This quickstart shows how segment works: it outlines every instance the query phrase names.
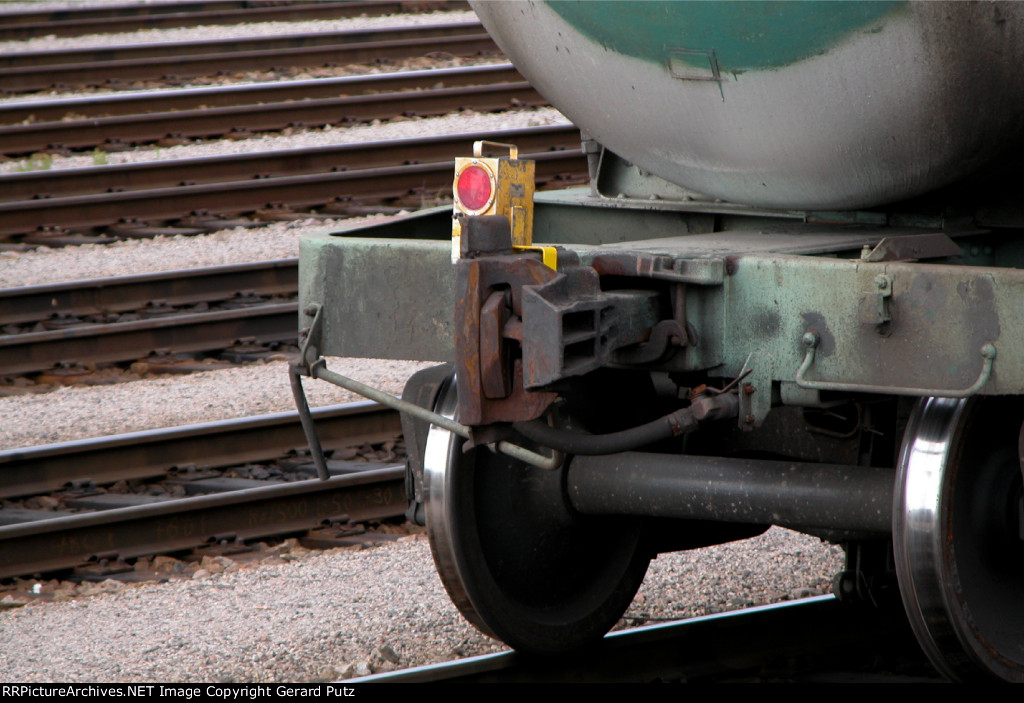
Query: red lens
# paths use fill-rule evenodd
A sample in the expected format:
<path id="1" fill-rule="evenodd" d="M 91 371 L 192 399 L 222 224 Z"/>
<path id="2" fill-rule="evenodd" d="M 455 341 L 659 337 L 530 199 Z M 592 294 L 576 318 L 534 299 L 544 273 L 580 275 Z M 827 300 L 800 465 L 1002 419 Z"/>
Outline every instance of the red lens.
<path id="1" fill-rule="evenodd" d="M 484 208 L 491 199 L 492 189 L 490 174 L 482 167 L 475 164 L 464 169 L 458 177 L 456 188 L 459 200 L 466 209 L 475 211 Z"/>

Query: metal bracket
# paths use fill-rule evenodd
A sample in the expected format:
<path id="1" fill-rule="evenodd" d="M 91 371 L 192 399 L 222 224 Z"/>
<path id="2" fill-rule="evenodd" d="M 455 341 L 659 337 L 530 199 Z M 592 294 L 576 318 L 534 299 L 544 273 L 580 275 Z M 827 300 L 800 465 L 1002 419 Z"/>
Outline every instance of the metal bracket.
<path id="1" fill-rule="evenodd" d="M 310 367 L 310 375 L 314 378 L 329 382 L 399 411 L 427 421 L 466 439 L 471 439 L 471 428 L 444 416 L 400 399 L 353 379 L 327 369 L 325 359 L 320 358 Z M 552 470 L 559 468 L 565 457 L 558 452 L 553 452 L 552 456 L 544 456 L 507 441 L 501 441 L 486 446 L 497 453 L 502 453 L 524 462 L 543 469 Z"/>
<path id="2" fill-rule="evenodd" d="M 320 480 L 325 481 L 329 479 L 329 475 L 324 454 L 307 401 L 301 379 L 302 375 L 313 376 L 312 369 L 319 358 L 319 346 L 323 322 L 322 307 L 318 303 L 306 307 L 305 314 L 314 318 L 301 343 L 299 359 L 289 363 L 289 377 L 291 389 L 304 433 L 309 444 L 312 457 Z"/>
<path id="3" fill-rule="evenodd" d="M 961 389 L 947 389 L 919 388 L 900 386 L 887 386 L 866 384 L 820 381 L 808 379 L 806 375 L 815 361 L 816 349 L 820 341 L 819 334 L 810 330 L 803 335 L 802 342 L 807 347 L 804 359 L 795 376 L 795 382 L 802 388 L 831 391 L 874 393 L 881 394 L 915 396 L 928 396 L 952 398 L 964 398 L 977 394 L 990 379 L 994 360 L 997 354 L 995 346 L 991 343 L 984 344 L 980 350 L 983 361 L 982 368 L 977 379 L 971 386 Z"/>
<path id="4" fill-rule="evenodd" d="M 317 347 L 322 323 L 322 306 L 313 303 L 304 312 L 314 318 L 300 349 L 300 359 L 289 366 L 289 374 L 293 393 L 303 429 L 310 446 L 320 479 L 326 481 L 329 477 L 324 456 L 306 400 L 300 377 L 304 375 L 329 382 L 399 411 L 426 421 L 450 431 L 466 439 L 471 439 L 471 428 L 465 425 L 366 385 L 353 379 L 327 369 L 325 359 L 319 356 Z M 545 456 L 506 441 L 502 441 L 487 446 L 493 451 L 506 454 L 526 463 L 551 471 L 560 467 L 564 459 L 562 454 L 555 452 L 550 456 Z"/>
<path id="5" fill-rule="evenodd" d="M 687 345 L 690 336 L 689 330 L 674 320 L 663 320 L 654 325 L 651 329 L 649 340 L 632 348 L 628 347 L 614 352 L 614 359 L 616 363 L 625 364 L 650 364 L 658 361 L 666 357 L 671 349 Z"/>
<path id="6" fill-rule="evenodd" d="M 743 430 L 751 430 L 763 423 L 771 409 L 772 389 L 772 365 L 770 355 L 763 351 L 754 351 L 749 354 L 739 375 L 741 379 L 738 390 L 739 407 L 738 418 L 738 427 Z"/>
<path id="7" fill-rule="evenodd" d="M 860 304 L 860 321 L 867 325 L 882 325 L 891 321 L 889 305 L 892 294 L 892 277 L 886 274 L 878 274 L 874 280 L 875 289 L 861 295 Z"/>
<path id="8" fill-rule="evenodd" d="M 510 159 L 518 159 L 518 148 L 516 145 L 486 140 L 479 140 L 474 142 L 473 147 L 473 155 L 477 158 L 482 158 L 484 145 L 502 148 L 508 150 Z"/>
<path id="9" fill-rule="evenodd" d="M 895 237 L 887 237 L 881 240 L 877 246 L 862 257 L 862 261 L 873 262 L 912 261 L 924 259 L 950 257 L 960 255 L 962 249 L 944 232 L 915 235 L 906 235 Z"/>

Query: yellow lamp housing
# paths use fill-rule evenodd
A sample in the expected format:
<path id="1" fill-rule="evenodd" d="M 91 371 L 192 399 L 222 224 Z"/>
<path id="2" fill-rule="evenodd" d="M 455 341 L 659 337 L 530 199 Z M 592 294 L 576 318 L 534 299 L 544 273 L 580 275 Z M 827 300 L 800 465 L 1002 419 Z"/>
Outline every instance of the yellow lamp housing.
<path id="1" fill-rule="evenodd" d="M 535 164 L 533 160 L 519 159 L 517 146 L 486 141 L 476 141 L 473 148 L 473 157 L 460 157 L 455 159 L 455 176 L 453 182 L 453 261 L 459 258 L 461 230 L 458 216 L 503 215 L 508 218 L 511 225 L 513 244 L 517 246 L 530 246 L 532 242 L 533 206 Z M 508 150 L 508 156 L 494 157 L 483 157 L 484 145 Z"/>

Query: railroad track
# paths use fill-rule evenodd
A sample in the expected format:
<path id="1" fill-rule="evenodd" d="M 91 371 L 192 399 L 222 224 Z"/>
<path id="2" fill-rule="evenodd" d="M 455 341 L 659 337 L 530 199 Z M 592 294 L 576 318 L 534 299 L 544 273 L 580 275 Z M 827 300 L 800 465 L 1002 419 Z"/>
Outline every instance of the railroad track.
<path id="1" fill-rule="evenodd" d="M 234 347 L 245 357 L 254 357 L 296 340 L 297 259 L 270 261 L 0 290 L 0 347 L 0 375 L 11 376 L 80 367 L 145 359 L 161 349 L 163 362 L 173 364 L 173 355 L 224 350 Z"/>
<path id="2" fill-rule="evenodd" d="M 116 236 L 151 236 L 162 233 L 197 233 L 232 226 L 217 219 L 268 210 L 270 219 L 287 216 L 287 210 L 329 207 L 325 211 L 344 215 L 352 205 L 396 203 L 416 209 L 450 191 L 452 155 L 465 152 L 476 139 L 519 142 L 522 155 L 536 160 L 539 185 L 563 186 L 585 180 L 587 172 L 586 160 L 579 148 L 539 153 L 522 145 L 542 145 L 545 150 L 558 144 L 575 143 L 578 133 L 566 126 L 507 131 L 463 134 L 417 140 L 399 140 L 290 152 L 271 152 L 230 158 L 220 157 L 0 176 L 0 191 L 24 199 L 0 202 L 0 237 L 11 241 L 23 234 L 22 241 L 49 244 L 75 243 L 117 223 Z M 119 192 L 83 192 L 92 183 Z M 204 221 L 197 230 L 195 217 L 182 224 L 181 219 L 199 213 Z M 185 225 L 184 229 L 158 228 L 168 222 Z M 147 182 L 152 185 L 140 191 L 127 189 Z M 43 190 L 70 193 L 51 198 Z M 372 163 L 372 168 L 357 168 Z"/>
<path id="3" fill-rule="evenodd" d="M 192 549 L 208 543 L 245 541 L 306 531 L 327 523 L 341 524 L 400 517 L 405 509 L 403 462 L 331 460 L 329 481 L 318 481 L 310 459 L 294 454 L 306 442 L 296 413 L 290 412 L 0 452 L 0 498 L 0 578 L 55 572 L 101 562 L 121 564 L 136 557 Z M 363 402 L 312 410 L 321 440 L 331 450 L 396 441 L 401 432 L 398 413 L 372 403 Z M 223 476 L 219 469 L 291 456 L 270 472 L 272 480 L 239 477 L 240 469 Z M 112 485 L 154 485 L 158 479 L 185 497 L 109 490 Z M 51 509 L 25 507 L 24 497 L 47 494 Z"/>
<path id="4" fill-rule="evenodd" d="M 477 139 L 515 142 L 526 152 L 575 143 L 579 134 L 570 124 L 493 133 L 488 132 L 220 157 L 139 163 L 0 176 L 0 229 L 10 234 L 23 230 L 92 232 L 92 228 L 108 226 L 116 233 L 139 237 L 171 232 L 200 233 L 232 225 L 216 215 L 257 210 L 273 199 L 291 206 L 349 198 L 345 208 L 390 193 L 394 199 L 415 191 L 433 193 L 447 188 L 451 177 L 450 155 L 464 151 Z M 233 347 L 241 340 L 255 342 L 239 350 L 245 359 L 295 341 L 297 273 L 294 260 L 278 262 L 0 290 L 0 375 L 12 376 L 55 371 L 62 383 L 90 376 L 95 364 L 134 362 L 161 353 L 154 363 L 180 369 L 172 355 L 216 351 Z M 586 165 L 577 149 L 538 154 L 540 179 L 573 171 L 581 177 Z M 207 210 L 201 226 L 195 217 L 187 222 L 193 229 L 182 228 L 182 219 L 198 206 Z M 410 166 L 387 166 L 411 159 L 429 162 Z M 219 310 L 195 309 L 220 300 Z M 57 243 L 60 238 L 46 233 L 42 241 Z M 197 194 L 220 198 L 197 203 Z M 299 191 L 301 199 L 279 195 Z M 345 171 L 351 165 L 370 167 Z M 188 179 L 190 186 L 174 185 Z"/>
<path id="5" fill-rule="evenodd" d="M 461 109 L 492 111 L 519 105 L 538 106 L 548 104 L 509 63 L 495 65 L 199 88 L 140 92 L 107 96 L 0 104 L 0 152 L 11 157 L 43 151 L 65 151 L 96 148 L 111 150 L 168 139 L 177 140 L 200 137 L 239 136 L 298 125 L 314 127 L 391 118 L 399 114 L 438 115 Z"/>
<path id="6" fill-rule="evenodd" d="M 562 658 L 531 658 L 512 652 L 481 656 L 345 681 L 350 684 L 369 683 L 599 683 L 844 682 L 933 683 L 941 680 L 925 659 L 908 627 L 904 614 L 897 608 L 879 608 L 842 604 L 831 595 L 610 633 L 599 645 L 578 656 Z"/>
<path id="7" fill-rule="evenodd" d="M 142 309 L 158 300 L 169 306 L 181 306 L 227 300 L 241 293 L 253 291 L 265 296 L 293 296 L 298 290 L 298 271 L 297 258 L 279 260 L 209 267 L 161 273 L 132 275 L 55 284 L 49 284 L 0 290 L 0 328 L 17 325 L 32 325 L 54 318 L 98 316 Z"/>
<path id="8" fill-rule="evenodd" d="M 147 319 L 96 325 L 75 323 L 63 328 L 0 337 L 0 373 L 7 376 L 40 372 L 62 367 L 73 368 L 77 364 L 92 365 L 141 360 L 160 352 L 169 359 L 178 354 L 205 353 L 227 349 L 240 344 L 248 344 L 248 353 L 239 348 L 240 354 L 254 358 L 272 352 L 276 345 L 295 342 L 298 303 L 290 302 L 257 302 L 236 308 L 183 314 L 176 311 Z"/>
<path id="9" fill-rule="evenodd" d="M 490 132 L 461 133 L 439 136 L 258 152 L 224 156 L 191 158 L 0 175 L 0 202 L 50 200 L 66 197 L 170 187 L 268 178 L 396 166 L 406 163 L 448 163 L 478 140 L 513 139 L 522 152 L 535 154 L 553 150 L 571 150 L 579 145 L 579 131 L 574 125 L 556 125 Z"/>
<path id="10" fill-rule="evenodd" d="M 158 80 L 172 83 L 187 78 L 235 73 L 356 64 L 373 64 L 439 54 L 463 57 L 501 54 L 478 21 L 453 23 L 368 30 L 354 30 L 184 42 L 169 42 L 48 51 L 11 52 L 0 56 L 0 85 L 3 91 L 12 94 L 67 87 L 117 87 L 140 81 Z"/>
<path id="11" fill-rule="evenodd" d="M 275 21 L 295 21 L 315 19 L 336 19 L 367 15 L 376 15 L 443 10 L 468 9 L 468 3 L 452 0 L 383 0 L 355 1 L 351 0 L 310 2 L 306 0 L 283 2 L 279 0 L 202 0 L 149 5 L 120 4 L 55 10 L 4 12 L 0 17 L 0 40 L 22 40 L 42 36 L 77 36 L 87 34 L 125 32 L 140 30 Z"/>

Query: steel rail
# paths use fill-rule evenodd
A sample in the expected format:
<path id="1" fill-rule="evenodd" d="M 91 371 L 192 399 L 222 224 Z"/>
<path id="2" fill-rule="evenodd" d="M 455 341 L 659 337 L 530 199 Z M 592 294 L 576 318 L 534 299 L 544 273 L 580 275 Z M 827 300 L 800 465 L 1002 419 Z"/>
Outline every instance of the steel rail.
<path id="1" fill-rule="evenodd" d="M 241 340 L 254 337 L 263 342 L 277 342 L 290 341 L 296 338 L 295 322 L 298 309 L 298 302 L 285 302 L 249 306 L 244 308 L 159 317 L 142 320 L 104 324 L 87 324 L 57 330 L 0 336 L 0 374 L 21 374 L 47 370 L 64 363 L 85 360 L 97 363 L 127 361 L 143 358 L 159 349 L 171 349 L 177 352 L 199 352 L 226 348 Z"/>
<path id="2" fill-rule="evenodd" d="M 0 579 L 76 567 L 114 556 L 123 559 L 195 548 L 216 541 L 222 534 L 246 540 L 307 530 L 334 518 L 355 521 L 379 520 L 402 516 L 406 507 L 404 491 L 404 466 L 397 466 L 331 478 L 324 482 L 316 479 L 131 507 L 119 508 L 47 520 L 0 527 Z"/>
<path id="3" fill-rule="evenodd" d="M 349 680 L 345 684 L 384 683 L 648 683 L 653 682 L 828 681 L 872 680 L 934 682 L 938 679 L 925 663 L 902 614 L 891 609 L 847 606 L 829 595 L 609 633 L 600 644 L 580 655 L 560 658 L 525 657 L 514 652 L 498 653 Z M 881 668 L 894 662 L 911 669 L 909 674 L 894 674 Z"/>
<path id="4" fill-rule="evenodd" d="M 36 285 L 0 290 L 0 325 L 29 323 L 43 321 L 55 315 L 88 315 L 137 310 L 156 300 L 175 306 L 226 300 L 238 293 L 255 291 L 262 295 L 290 295 L 298 291 L 298 260 L 293 258 L 268 261 L 74 281 L 65 283 Z"/>
<path id="5" fill-rule="evenodd" d="M 549 104 L 527 81 L 407 91 L 374 95 L 348 96 L 222 108 L 200 109 L 0 127 L 0 152 L 10 155 L 25 154 L 51 149 L 77 149 L 100 146 L 149 143 L 168 137 L 213 137 L 238 132 L 243 133 L 274 130 L 297 125 L 312 127 L 389 118 L 400 114 L 441 115 L 458 110 L 497 111 L 517 106 L 543 106 Z"/>
<path id="6" fill-rule="evenodd" d="M 379 202 L 400 198 L 419 191 L 425 197 L 450 190 L 452 162 L 433 163 L 231 182 L 193 185 L 137 191 L 0 203 L 0 237 L 28 233 L 43 228 L 70 229 L 80 231 L 112 224 L 126 218 L 145 220 L 171 220 L 198 211 L 220 214 L 238 214 L 252 212 L 274 202 L 304 208 L 320 206 L 343 198 L 370 199 Z M 538 181 L 566 174 L 587 174 L 586 159 L 579 149 L 564 151 L 521 155 L 536 161 Z"/>
<path id="7" fill-rule="evenodd" d="M 38 9 L 34 10 L 26 9 L 4 12 L 0 17 L 0 26 L 29 26 L 42 23 L 62 21 L 73 18 L 79 19 L 95 19 L 129 17 L 144 17 L 158 14 L 221 11 L 242 9 L 248 4 L 248 0 L 181 0 L 171 3 L 142 4 L 114 3 L 92 6 Z"/>
<path id="8" fill-rule="evenodd" d="M 0 103 L 0 124 L 39 127 L 46 122 L 76 121 L 80 118 L 100 118 L 160 112 L 231 107 L 298 100 L 309 100 L 368 94 L 507 82 L 521 82 L 523 78 L 510 63 L 477 66 L 421 70 L 327 78 L 265 82 L 249 84 L 135 91 L 107 95 L 63 98 L 48 100 L 26 99 Z"/>
<path id="9" fill-rule="evenodd" d="M 0 202 L 120 192 L 191 184 L 242 181 L 264 178 L 401 165 L 406 162 L 441 162 L 469 149 L 476 140 L 514 142 L 524 153 L 578 147 L 579 131 L 574 125 L 557 125 L 488 132 L 463 133 L 424 138 L 401 139 L 221 156 L 132 163 L 0 175 Z"/>
<path id="10" fill-rule="evenodd" d="M 123 480 L 155 478 L 164 475 L 173 468 L 191 465 L 220 467 L 279 458 L 307 445 L 297 412 L 291 411 L 236 419 L 195 424 L 24 448 L 0 450 L 0 497 L 5 499 L 53 492 L 73 482 L 88 480 L 101 485 Z M 360 443 L 387 441 L 402 432 L 398 413 L 375 403 L 361 402 L 315 408 L 312 412 L 322 444 L 327 449 L 346 447 L 357 436 Z"/>
<path id="11" fill-rule="evenodd" d="M 467 3 L 423 0 L 412 2 L 389 0 L 316 2 L 302 1 L 282 3 L 247 0 L 209 0 L 205 2 L 181 2 L 153 5 L 120 5 L 8 13 L 0 14 L 0 40 L 22 40 L 40 36 L 78 36 L 87 34 L 125 32 L 138 30 L 233 24 L 249 22 L 294 21 L 317 19 L 336 19 L 367 15 L 375 16 L 416 11 L 467 9 Z"/>
<path id="12" fill-rule="evenodd" d="M 0 578 L 74 567 L 113 553 L 122 558 L 198 547 L 223 534 L 246 539 L 310 529 L 329 519 L 366 520 L 400 517 L 406 508 L 403 467 L 394 465 L 330 479 L 299 481 L 205 496 L 169 500 L 142 506 L 111 509 L 0 527 Z M 305 442 L 296 412 L 288 412 L 0 452 L 0 490 L 5 497 L 52 491 L 74 480 L 108 483 L 123 479 L 156 477 L 182 465 L 223 466 L 282 457 Z M 335 448 L 358 443 L 387 441 L 401 432 L 398 414 L 374 404 L 362 402 L 313 410 L 324 443 Z"/>
<path id="13" fill-rule="evenodd" d="M 264 44 L 283 44 L 282 48 L 244 50 L 201 45 L 202 43 L 153 44 L 140 47 L 113 47 L 90 50 L 96 55 L 142 54 L 138 57 L 89 61 L 87 55 L 74 59 L 69 52 L 29 52 L 0 56 L 0 86 L 9 93 L 36 91 L 64 85 L 107 86 L 127 82 L 153 79 L 168 80 L 205 75 L 296 67 L 340 65 L 405 59 L 439 52 L 459 56 L 472 56 L 499 52 L 489 36 L 471 22 L 452 25 L 429 25 L 422 27 L 379 30 L 375 32 L 329 33 L 262 38 Z M 368 40 L 366 36 L 393 37 L 404 33 L 417 38 Z M 175 46 L 178 55 L 159 55 L 161 48 Z M 243 40 L 232 40 L 239 46 Z M 67 63 L 55 63 L 61 58 Z"/>
<path id="14" fill-rule="evenodd" d="M 166 61 L 200 55 L 225 55 L 282 49 L 295 49 L 405 40 L 434 39 L 483 33 L 482 25 L 475 21 L 425 25 L 344 30 L 333 32 L 314 32 L 167 42 L 152 42 L 120 45 L 3 53 L 0 57 L 0 68 L 27 68 L 31 67 L 151 59 Z"/>

